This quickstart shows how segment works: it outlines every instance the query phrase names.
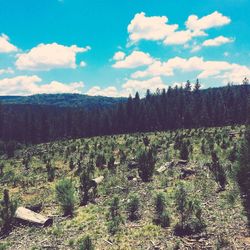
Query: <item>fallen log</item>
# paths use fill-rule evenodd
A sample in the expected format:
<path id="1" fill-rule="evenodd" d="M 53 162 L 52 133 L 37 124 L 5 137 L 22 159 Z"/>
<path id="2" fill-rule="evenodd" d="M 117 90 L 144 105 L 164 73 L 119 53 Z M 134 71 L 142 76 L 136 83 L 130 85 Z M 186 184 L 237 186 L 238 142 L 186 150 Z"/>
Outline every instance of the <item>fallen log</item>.
<path id="1" fill-rule="evenodd" d="M 166 163 L 165 165 L 163 165 L 155 171 L 158 172 L 156 173 L 160 174 L 166 171 L 167 169 Z"/>
<path id="2" fill-rule="evenodd" d="M 196 170 L 189 168 L 182 168 L 181 171 L 180 178 L 183 179 L 184 179 L 192 175 L 195 175 L 196 174 Z"/>
<path id="3" fill-rule="evenodd" d="M 46 217 L 40 214 L 34 212 L 24 207 L 18 207 L 15 213 L 15 218 L 24 222 L 30 223 L 38 226 L 42 226 L 44 227 L 51 226 L 53 223 L 53 219 L 51 218 Z"/>
<path id="4" fill-rule="evenodd" d="M 104 179 L 104 176 L 99 176 L 99 177 L 92 179 L 92 186 L 94 186 L 94 187 L 101 183 Z"/>

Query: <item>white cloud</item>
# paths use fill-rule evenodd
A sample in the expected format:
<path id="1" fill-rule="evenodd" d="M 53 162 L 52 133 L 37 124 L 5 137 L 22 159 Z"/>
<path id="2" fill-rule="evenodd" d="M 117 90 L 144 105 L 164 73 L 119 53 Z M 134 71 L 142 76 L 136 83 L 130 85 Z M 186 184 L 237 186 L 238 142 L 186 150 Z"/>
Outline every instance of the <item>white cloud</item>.
<path id="1" fill-rule="evenodd" d="M 165 62 L 155 61 L 152 65 L 148 66 L 145 70 L 141 71 L 137 71 L 130 76 L 136 79 L 140 78 L 151 77 L 170 76 L 174 75 L 174 71 L 177 70 L 184 72 L 194 72 L 198 71 L 199 73 L 195 77 L 203 79 L 211 77 L 223 79 L 223 82 L 231 82 L 240 83 L 244 77 L 250 78 L 250 68 L 246 66 L 228 62 L 224 61 L 207 61 L 200 57 L 193 57 L 187 58 L 175 57 L 170 59 Z"/>
<path id="2" fill-rule="evenodd" d="M 86 62 L 82 61 L 80 63 L 80 67 L 86 67 L 87 66 Z"/>
<path id="3" fill-rule="evenodd" d="M 219 46 L 224 44 L 233 42 L 234 40 L 235 39 L 225 37 L 223 36 L 218 36 L 218 37 L 211 39 L 205 40 L 202 45 L 207 47 L 208 46 Z"/>
<path id="4" fill-rule="evenodd" d="M 125 89 L 131 93 L 131 92 L 138 91 L 144 91 L 148 89 L 155 91 L 157 88 L 162 89 L 167 87 L 164 83 L 160 77 L 155 77 L 145 80 L 141 80 L 129 79 L 121 86 Z"/>
<path id="5" fill-rule="evenodd" d="M 115 68 L 123 68 L 130 69 L 152 64 L 154 61 L 154 60 L 150 55 L 150 54 L 139 51 L 133 51 L 130 55 L 126 57 L 122 60 L 116 62 L 112 67 Z"/>
<path id="6" fill-rule="evenodd" d="M 4 34 L 3 33 L 0 37 L 0 53 L 6 53 L 17 52 L 18 50 L 18 48 L 12 44 L 11 44 L 9 40 L 10 40 L 8 36 Z"/>
<path id="7" fill-rule="evenodd" d="M 198 31 L 209 29 L 214 27 L 218 27 L 229 24 L 231 21 L 231 19 L 229 17 L 225 16 L 217 11 L 213 12 L 213 13 L 203 17 L 199 19 L 198 16 L 194 15 L 189 16 L 188 19 L 185 24 L 186 24 L 186 27 L 191 30 Z"/>
<path id="8" fill-rule="evenodd" d="M 188 30 L 184 30 L 182 31 L 178 31 L 174 32 L 167 36 L 165 40 L 164 39 L 164 44 L 166 45 L 181 44 L 185 44 L 191 40 L 192 40 L 193 37 L 202 36 L 206 36 L 207 34 L 201 31 L 202 32 L 196 32 Z"/>
<path id="9" fill-rule="evenodd" d="M 77 53 L 82 53 L 90 50 L 90 47 L 82 48 L 75 45 L 70 46 L 66 46 L 55 43 L 50 44 L 40 44 L 32 49 L 26 53 L 20 54 L 17 57 L 16 65 L 18 69 L 23 70 L 43 70 L 45 71 L 57 68 L 76 68 L 76 57 Z"/>
<path id="10" fill-rule="evenodd" d="M 144 40 L 151 40 L 155 41 L 160 40 L 164 40 L 166 37 L 168 35 L 175 31 L 178 27 L 178 25 L 177 24 L 171 25 L 167 24 L 168 20 L 169 19 L 165 16 L 156 16 L 148 17 L 142 12 L 137 14 L 136 14 L 132 21 L 131 22 L 128 27 L 129 38 L 132 43 L 139 42 L 137 41 Z"/>
<path id="11" fill-rule="evenodd" d="M 14 70 L 13 69 L 9 67 L 9 68 L 4 69 L 0 69 L 0 75 L 5 74 L 13 74 L 14 72 Z"/>
<path id="12" fill-rule="evenodd" d="M 116 87 L 112 86 L 110 86 L 106 88 L 102 89 L 102 88 L 98 86 L 95 86 L 88 90 L 89 91 L 85 94 L 92 96 L 100 96 L 117 97 L 128 97 L 129 95 L 130 94 L 126 91 L 118 91 Z"/>
<path id="13" fill-rule="evenodd" d="M 113 57 L 113 60 L 118 61 L 123 60 L 125 58 L 126 54 L 124 52 L 120 51 L 118 51 L 118 53 L 117 51 Z"/>
<path id="14" fill-rule="evenodd" d="M 23 75 L 25 76 L 18 76 L 11 78 L 5 78 L 0 80 L 0 95 L 26 95 L 39 94 L 46 93 L 50 94 L 55 93 L 81 93 L 81 89 L 82 89 L 84 85 L 83 82 L 75 82 L 67 84 L 56 81 L 53 81 L 47 84 L 40 84 L 42 80 L 41 78 L 35 75 L 31 76 Z"/>
<path id="15" fill-rule="evenodd" d="M 186 22 L 186 30 L 178 30 L 178 24 L 167 24 L 168 20 L 167 16 L 155 16 L 147 17 L 144 12 L 136 14 L 132 20 L 128 27 L 129 39 L 129 44 L 133 44 L 141 40 L 162 41 L 166 45 L 177 45 L 186 44 L 190 41 L 195 37 L 203 36 L 207 36 L 205 30 L 210 28 L 222 26 L 227 24 L 231 21 L 229 17 L 227 17 L 216 11 L 211 14 L 203 17 L 199 19 L 198 16 L 194 15 L 189 16 Z"/>

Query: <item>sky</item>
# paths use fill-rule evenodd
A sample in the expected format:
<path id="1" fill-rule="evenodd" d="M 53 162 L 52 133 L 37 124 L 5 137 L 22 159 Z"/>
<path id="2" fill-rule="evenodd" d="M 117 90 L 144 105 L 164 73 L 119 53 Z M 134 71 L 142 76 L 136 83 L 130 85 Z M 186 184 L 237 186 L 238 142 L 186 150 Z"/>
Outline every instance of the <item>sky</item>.
<path id="1" fill-rule="evenodd" d="M 137 90 L 142 97 L 147 89 L 153 90 L 183 85 L 189 79 L 193 84 L 198 78 L 203 88 L 223 86 L 229 83 L 240 84 L 245 77 L 250 78 L 250 35 L 249 31 L 250 21 L 249 15 L 250 9 L 250 0 L 139 0 L 33 0 L 0 0 L 0 95 L 28 95 L 44 93 L 78 93 L 92 95 L 101 95 L 114 97 L 134 95 Z"/>

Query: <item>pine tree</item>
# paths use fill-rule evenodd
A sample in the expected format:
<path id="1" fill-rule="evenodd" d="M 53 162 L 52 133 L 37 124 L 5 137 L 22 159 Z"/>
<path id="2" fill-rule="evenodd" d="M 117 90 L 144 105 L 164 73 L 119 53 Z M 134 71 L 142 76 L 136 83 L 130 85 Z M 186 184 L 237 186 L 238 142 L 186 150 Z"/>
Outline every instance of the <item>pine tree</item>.
<path id="1" fill-rule="evenodd" d="M 112 200 L 111 201 L 108 216 L 108 229 L 109 233 L 113 235 L 120 229 L 120 225 L 123 221 L 120 210 L 120 201 L 118 196 L 114 196 Z"/>
<path id="2" fill-rule="evenodd" d="M 243 202 L 248 220 L 249 226 L 250 224 L 250 125 L 248 124 L 247 124 L 245 133 L 245 137 L 242 143 L 241 148 L 239 154 L 238 166 L 237 171 L 237 179 L 240 189 L 242 196 Z"/>
<path id="3" fill-rule="evenodd" d="M 5 189 L 4 192 L 3 196 L 3 200 L 0 203 L 0 222 L 1 230 L 3 234 L 8 233 L 12 226 L 14 220 L 14 216 L 17 208 L 17 202 L 15 201 L 10 200 L 9 193 L 9 191 Z"/>
<path id="4" fill-rule="evenodd" d="M 87 204 L 89 199 L 89 191 L 92 186 L 91 180 L 91 178 L 92 180 L 90 171 L 84 169 L 80 175 L 80 203 L 82 206 Z"/>
<path id="5" fill-rule="evenodd" d="M 64 214 L 64 216 L 73 216 L 74 211 L 75 207 L 75 188 L 73 183 L 72 180 L 68 179 L 63 179 L 59 181 L 56 186 L 56 198 L 60 205 Z"/>
<path id="6" fill-rule="evenodd" d="M 150 181 L 153 175 L 153 174 L 155 167 L 155 163 L 156 161 L 154 153 L 152 148 L 147 149 L 145 148 L 140 152 L 138 157 L 139 173 L 140 176 L 143 181 L 146 182 Z"/>
<path id="7" fill-rule="evenodd" d="M 133 221 L 138 219 L 139 217 L 140 201 L 138 195 L 134 194 L 131 194 L 128 199 L 127 208 L 128 216 L 129 220 Z"/>

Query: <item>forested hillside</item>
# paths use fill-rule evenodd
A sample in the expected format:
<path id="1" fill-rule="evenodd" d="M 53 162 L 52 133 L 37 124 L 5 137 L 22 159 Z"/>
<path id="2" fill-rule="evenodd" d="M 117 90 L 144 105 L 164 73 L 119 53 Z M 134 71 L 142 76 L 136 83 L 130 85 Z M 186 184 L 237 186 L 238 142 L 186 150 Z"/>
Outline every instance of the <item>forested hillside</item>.
<path id="1" fill-rule="evenodd" d="M 250 86 L 247 84 L 235 86 L 229 85 L 225 87 L 200 90 L 199 82 L 196 83 L 195 89 L 191 92 L 191 85 L 189 81 L 184 88 L 171 88 L 157 92 L 152 94 L 148 91 L 145 98 L 140 99 L 138 92 L 133 99 L 130 96 L 126 102 L 121 102 L 117 105 L 96 107 L 91 109 L 50 106 L 46 105 L 23 105 L 19 104 L 7 105 L 2 105 L 0 113 L 1 118 L 0 131 L 0 136 L 3 141 L 16 141 L 24 143 L 37 143 L 69 138 L 75 138 L 113 134 L 167 130 L 172 129 L 220 126 L 238 124 L 242 124 L 246 122 L 246 115 L 247 101 L 250 91 Z"/>
<path id="2" fill-rule="evenodd" d="M 116 98 L 100 96 L 91 96 L 79 94 L 37 94 L 39 95 L 25 96 L 0 96 L 0 101 L 4 104 L 24 104 L 41 105 L 45 105 L 61 107 L 83 107 L 86 109 L 101 108 L 111 106 L 120 102 L 124 102 L 127 98 Z"/>

